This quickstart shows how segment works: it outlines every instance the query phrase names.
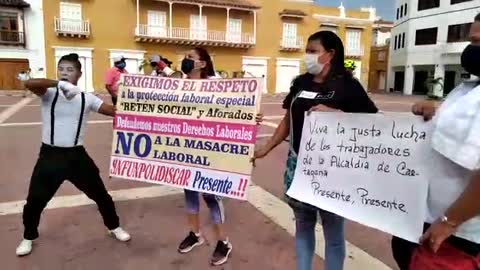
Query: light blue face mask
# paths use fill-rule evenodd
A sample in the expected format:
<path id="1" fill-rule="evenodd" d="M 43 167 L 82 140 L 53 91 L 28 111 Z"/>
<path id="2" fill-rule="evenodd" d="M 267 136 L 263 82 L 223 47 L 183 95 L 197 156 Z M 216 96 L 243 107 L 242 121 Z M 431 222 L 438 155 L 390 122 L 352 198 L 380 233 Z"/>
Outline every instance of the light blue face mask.
<path id="1" fill-rule="evenodd" d="M 116 67 L 120 69 L 124 69 L 126 67 L 126 63 L 122 61 L 123 62 L 118 62 L 115 64 L 115 68 Z"/>

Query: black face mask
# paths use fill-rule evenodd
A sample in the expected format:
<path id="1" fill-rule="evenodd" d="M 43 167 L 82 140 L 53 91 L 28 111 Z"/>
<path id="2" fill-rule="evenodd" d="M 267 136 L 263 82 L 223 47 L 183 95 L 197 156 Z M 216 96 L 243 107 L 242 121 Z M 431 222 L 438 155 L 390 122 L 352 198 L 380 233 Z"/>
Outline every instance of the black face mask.
<path id="1" fill-rule="evenodd" d="M 463 68 L 469 73 L 476 76 L 480 76 L 480 46 L 478 45 L 473 45 L 469 44 L 465 49 L 462 54 L 461 59 L 461 63 Z"/>
<path id="2" fill-rule="evenodd" d="M 183 73 L 188 74 L 194 70 L 195 65 L 195 61 L 191 59 L 186 58 L 182 60 L 181 69 Z"/>

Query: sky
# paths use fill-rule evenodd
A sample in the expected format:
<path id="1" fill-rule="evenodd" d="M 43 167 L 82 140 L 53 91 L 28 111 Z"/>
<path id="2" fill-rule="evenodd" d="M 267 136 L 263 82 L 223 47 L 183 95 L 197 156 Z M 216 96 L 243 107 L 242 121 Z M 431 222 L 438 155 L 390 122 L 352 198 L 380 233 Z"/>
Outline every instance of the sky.
<path id="1" fill-rule="evenodd" d="M 395 0 L 315 0 L 315 2 L 321 4 L 321 5 L 338 7 L 342 1 L 346 9 L 357 9 L 361 7 L 366 7 L 370 6 L 376 7 L 377 11 L 377 16 L 381 16 L 384 20 L 394 20 L 394 10 Z"/>

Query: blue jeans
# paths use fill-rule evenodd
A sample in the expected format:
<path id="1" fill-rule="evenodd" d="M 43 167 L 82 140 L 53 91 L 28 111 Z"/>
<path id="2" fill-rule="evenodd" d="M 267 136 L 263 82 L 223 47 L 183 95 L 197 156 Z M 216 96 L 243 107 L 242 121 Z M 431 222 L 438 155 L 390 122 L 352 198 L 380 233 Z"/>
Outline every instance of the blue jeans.
<path id="1" fill-rule="evenodd" d="M 222 197 L 216 196 L 217 195 L 203 193 L 202 195 L 205 202 L 210 210 L 211 218 L 213 223 L 218 225 L 219 224 L 223 224 L 225 221 L 224 205 L 223 207 Z M 186 208 L 189 214 L 199 214 L 200 208 L 200 201 L 199 197 L 200 193 L 196 191 L 193 191 L 185 189 L 184 192 L 185 196 Z"/>
<path id="2" fill-rule="evenodd" d="M 317 214 L 320 215 L 322 225 L 324 233 L 325 243 L 325 253 L 324 270 L 343 270 L 346 251 L 344 232 L 344 218 L 332 213 L 326 211 L 297 201 L 296 203 L 290 204 L 294 212 L 296 223 L 296 243 L 297 265 L 297 270 L 312 270 L 313 259 L 315 252 L 315 228 L 317 221 Z"/>

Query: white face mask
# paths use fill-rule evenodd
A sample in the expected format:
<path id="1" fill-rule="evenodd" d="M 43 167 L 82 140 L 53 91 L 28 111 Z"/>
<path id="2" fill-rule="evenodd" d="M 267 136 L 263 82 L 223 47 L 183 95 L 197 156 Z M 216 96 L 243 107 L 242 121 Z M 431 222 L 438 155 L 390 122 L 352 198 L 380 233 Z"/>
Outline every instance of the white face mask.
<path id="1" fill-rule="evenodd" d="M 312 74 L 313 75 L 317 75 L 321 73 L 324 67 L 324 64 L 319 63 L 318 60 L 318 58 L 322 55 L 318 54 L 306 54 L 304 58 L 304 62 L 308 73 Z"/>

